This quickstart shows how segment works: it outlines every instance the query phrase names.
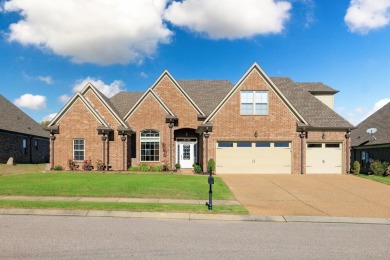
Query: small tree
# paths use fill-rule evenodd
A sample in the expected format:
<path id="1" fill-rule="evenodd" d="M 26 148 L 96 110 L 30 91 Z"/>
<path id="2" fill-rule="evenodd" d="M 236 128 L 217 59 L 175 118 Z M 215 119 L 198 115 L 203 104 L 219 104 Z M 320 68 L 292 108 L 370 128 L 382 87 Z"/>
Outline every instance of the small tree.
<path id="1" fill-rule="evenodd" d="M 356 175 L 360 174 L 360 163 L 358 161 L 354 161 L 353 166 L 353 173 Z"/>
<path id="2" fill-rule="evenodd" d="M 211 159 L 209 159 L 207 167 L 208 172 L 214 173 L 215 171 L 215 161 L 212 157 Z"/>

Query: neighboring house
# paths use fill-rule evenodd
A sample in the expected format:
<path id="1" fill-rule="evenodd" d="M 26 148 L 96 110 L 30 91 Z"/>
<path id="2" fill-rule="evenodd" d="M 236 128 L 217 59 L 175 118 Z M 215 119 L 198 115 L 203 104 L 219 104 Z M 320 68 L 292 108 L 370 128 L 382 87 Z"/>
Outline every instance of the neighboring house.
<path id="1" fill-rule="evenodd" d="M 6 163 L 10 157 L 14 157 L 14 163 L 44 163 L 49 162 L 49 134 L 43 130 L 41 126 L 31 118 L 0 94 L 0 163 Z"/>
<path id="2" fill-rule="evenodd" d="M 361 163 L 362 172 L 368 172 L 370 161 L 375 160 L 385 161 L 390 162 L 390 102 L 363 121 L 353 130 L 351 135 L 352 141 L 352 151 L 351 149 L 352 162 L 357 161 Z"/>
<path id="3" fill-rule="evenodd" d="M 151 165 L 165 165 L 172 167 L 179 162 L 182 168 L 191 168 L 195 162 L 206 169 L 207 159 L 214 158 L 216 162 L 216 174 L 243 173 L 282 173 L 286 174 L 313 173 L 346 173 L 349 168 L 349 133 L 353 126 L 333 111 L 333 95 L 338 92 L 322 83 L 297 83 L 288 78 L 269 78 L 258 65 L 254 63 L 236 84 L 223 80 L 177 80 L 167 71 L 163 72 L 153 85 L 144 92 L 120 92 L 109 100 L 89 83 L 81 92 L 75 94 L 48 126 L 52 136 L 51 149 L 51 166 L 58 165 L 66 166 L 69 159 L 73 159 L 80 165 L 85 159 L 91 159 L 94 165 L 100 160 L 109 165 L 115 170 L 125 170 L 129 166 L 144 163 Z"/>

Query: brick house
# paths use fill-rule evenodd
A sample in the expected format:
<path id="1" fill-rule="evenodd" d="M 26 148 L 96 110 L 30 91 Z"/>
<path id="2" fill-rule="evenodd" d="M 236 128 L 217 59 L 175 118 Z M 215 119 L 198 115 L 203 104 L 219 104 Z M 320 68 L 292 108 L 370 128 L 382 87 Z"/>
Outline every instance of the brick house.
<path id="1" fill-rule="evenodd" d="M 385 161 L 390 162 L 390 102 L 384 106 L 366 119 L 356 126 L 356 129 L 352 130 L 351 135 L 352 142 L 351 143 L 352 148 L 351 151 L 352 162 L 357 161 L 361 163 L 361 172 L 368 172 L 370 165 L 370 161 L 375 160 Z"/>
<path id="2" fill-rule="evenodd" d="M 95 164 L 99 159 L 114 170 L 125 170 L 130 165 L 137 165 L 144 163 L 151 165 L 166 165 L 172 168 L 178 162 L 182 167 L 191 169 L 194 162 L 206 169 L 207 158 L 216 160 L 216 174 L 243 173 L 283 173 L 287 174 L 314 173 L 346 173 L 349 169 L 349 134 L 353 126 L 333 111 L 334 94 L 338 92 L 322 83 L 297 83 L 288 78 L 269 78 L 258 65 L 254 63 L 235 85 L 226 80 L 176 80 L 169 72 L 164 71 L 151 87 L 144 92 L 121 92 L 109 99 L 90 84 L 72 98 L 51 122 L 48 129 L 51 133 L 51 165 L 66 165 L 68 158 L 80 163 L 89 157 Z"/>
<path id="3" fill-rule="evenodd" d="M 41 126 L 31 118 L 0 94 L 0 163 L 6 163 L 10 157 L 14 157 L 14 163 L 47 163 L 49 160 L 49 134 L 43 130 Z"/>

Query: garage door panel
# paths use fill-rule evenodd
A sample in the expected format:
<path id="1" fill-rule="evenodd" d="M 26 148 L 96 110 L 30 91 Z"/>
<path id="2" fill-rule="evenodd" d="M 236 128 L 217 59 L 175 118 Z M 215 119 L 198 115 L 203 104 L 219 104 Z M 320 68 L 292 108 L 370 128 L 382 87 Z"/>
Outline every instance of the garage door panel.
<path id="1" fill-rule="evenodd" d="M 311 174 L 342 174 L 342 143 L 336 143 L 338 144 L 332 143 L 328 144 L 326 143 L 308 143 L 306 153 L 306 173 Z"/>
<path id="2" fill-rule="evenodd" d="M 270 174 L 280 173 L 291 174 L 291 151 L 290 144 L 286 147 L 256 147 L 256 143 L 253 143 L 251 147 L 230 147 L 217 148 L 216 161 L 216 170 L 218 174 L 238 173 L 259 174 L 263 173 L 265 174 L 269 173 Z"/>

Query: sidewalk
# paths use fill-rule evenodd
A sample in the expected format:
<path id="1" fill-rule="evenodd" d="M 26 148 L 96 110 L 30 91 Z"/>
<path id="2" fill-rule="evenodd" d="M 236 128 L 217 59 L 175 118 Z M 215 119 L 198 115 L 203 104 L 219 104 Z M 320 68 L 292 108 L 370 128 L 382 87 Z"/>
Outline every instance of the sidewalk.
<path id="1" fill-rule="evenodd" d="M 303 222 L 326 223 L 339 223 L 362 224 L 375 224 L 390 225 L 390 218 L 362 218 L 340 217 L 318 216 L 274 216 L 252 215 L 238 215 L 214 214 L 210 210 L 210 214 L 184 213 L 141 212 L 118 211 L 96 210 L 73 210 L 51 209 L 19 209 L 15 208 L 11 209 L 0 208 L 0 215 L 33 215 L 56 216 L 94 217 L 110 217 L 133 218 L 171 219 L 186 220 L 242 221 L 273 222 Z M 42 197 L 20 196 L 0 196 L 0 200 L 18 200 L 41 201 L 78 201 L 101 202 L 112 202 L 121 203 L 125 202 L 142 203 L 169 203 L 192 204 L 205 204 L 205 200 L 182 200 L 160 199 L 119 198 L 61 197 Z M 240 205 L 237 201 L 217 200 L 213 200 L 213 205 Z"/>

